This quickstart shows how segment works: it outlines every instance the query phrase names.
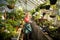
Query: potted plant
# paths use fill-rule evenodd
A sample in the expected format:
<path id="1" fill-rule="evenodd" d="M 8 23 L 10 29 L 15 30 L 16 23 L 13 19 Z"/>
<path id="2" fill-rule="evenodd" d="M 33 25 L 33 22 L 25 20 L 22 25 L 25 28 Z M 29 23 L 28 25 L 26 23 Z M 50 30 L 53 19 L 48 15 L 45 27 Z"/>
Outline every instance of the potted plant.
<path id="1" fill-rule="evenodd" d="M 7 40 L 11 40 L 13 38 L 17 39 L 18 38 L 18 34 L 17 33 L 16 28 L 12 27 L 14 26 L 10 24 L 12 23 L 6 23 L 5 26 L 6 28 L 4 32 L 7 33 L 3 35 L 5 35 L 4 38 L 5 40 L 9 39 Z"/>
<path id="2" fill-rule="evenodd" d="M 9 9 L 13 9 L 15 6 L 15 4 L 17 0 L 6 0 L 8 4 L 7 6 Z"/>
<path id="3" fill-rule="evenodd" d="M 16 28 L 14 31 L 13 30 L 11 34 L 12 34 L 11 40 L 17 40 L 18 38 L 18 33 L 16 32 Z"/>
<path id="4" fill-rule="evenodd" d="M 50 4 L 52 5 L 56 4 L 57 0 L 50 0 Z"/>
<path id="5" fill-rule="evenodd" d="M 0 32 L 1 35 L 0 36 L 1 37 L 1 40 L 10 40 L 11 37 L 11 33 L 10 33 L 12 31 L 12 27 L 11 24 L 4 23 L 2 26 L 4 25 L 4 27 L 2 27 Z M 5 27 L 5 28 L 4 28 Z M 2 31 L 3 30 L 3 31 Z M 2 31 L 2 32 L 1 31 Z"/>

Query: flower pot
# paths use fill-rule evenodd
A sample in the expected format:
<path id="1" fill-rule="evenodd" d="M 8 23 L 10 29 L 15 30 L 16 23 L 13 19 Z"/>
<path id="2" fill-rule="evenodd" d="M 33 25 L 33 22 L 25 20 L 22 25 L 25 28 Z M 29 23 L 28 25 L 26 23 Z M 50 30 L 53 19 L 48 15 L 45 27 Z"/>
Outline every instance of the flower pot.
<path id="1" fill-rule="evenodd" d="M 46 13 L 44 11 L 43 15 L 44 17 Z"/>
<path id="2" fill-rule="evenodd" d="M 54 15 L 50 15 L 51 18 L 55 18 L 57 16 Z"/>
<path id="3" fill-rule="evenodd" d="M 16 6 L 13 4 L 12 5 L 8 5 L 6 6 L 10 9 L 12 9 Z"/>
<path id="4" fill-rule="evenodd" d="M 45 7 L 47 11 L 48 10 L 50 9 L 50 5 L 46 5 Z"/>
<path id="5" fill-rule="evenodd" d="M 50 4 L 52 5 L 56 4 L 57 0 L 50 0 Z"/>

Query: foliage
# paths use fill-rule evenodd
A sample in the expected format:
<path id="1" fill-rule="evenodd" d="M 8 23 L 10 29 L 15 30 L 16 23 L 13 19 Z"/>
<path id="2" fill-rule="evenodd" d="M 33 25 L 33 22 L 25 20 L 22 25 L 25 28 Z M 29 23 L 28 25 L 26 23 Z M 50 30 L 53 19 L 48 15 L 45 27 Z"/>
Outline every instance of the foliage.
<path id="1" fill-rule="evenodd" d="M 57 31 L 55 30 L 59 28 L 58 27 L 50 26 L 49 25 L 49 30 L 52 31 Z"/>
<path id="2" fill-rule="evenodd" d="M 41 4 L 34 9 L 30 11 L 32 15 L 37 12 L 39 12 L 41 6 L 44 6 L 46 3 L 42 4 Z"/>
<path id="3" fill-rule="evenodd" d="M 24 15 L 23 9 L 22 8 L 18 9 L 20 8 L 17 8 L 14 10 L 16 19 L 21 19 L 19 20 L 23 19 Z"/>
<path id="4" fill-rule="evenodd" d="M 45 20 L 43 19 L 44 20 L 39 20 L 39 24 L 38 22 L 39 26 L 41 26 L 42 28 L 43 25 L 48 26 L 52 25 L 52 21 Z"/>
<path id="5" fill-rule="evenodd" d="M 0 4 L 0 7 L 5 6 L 5 4 Z"/>
<path id="6" fill-rule="evenodd" d="M 1 34 L 0 32 L 0 36 L 2 40 L 6 40 L 10 38 L 11 36 L 11 34 L 10 33 L 2 32 Z"/>
<path id="7" fill-rule="evenodd" d="M 13 37 L 18 34 L 16 33 L 16 29 L 10 24 L 5 23 L 5 29 L 3 30 L 3 32 L 0 32 L 1 35 L 0 35 L 0 37 L 2 37 L 3 40 L 6 40 L 10 38 L 13 36 Z M 2 31 L 2 30 L 1 30 Z M 15 31 L 15 32 L 14 32 Z"/>
<path id="8" fill-rule="evenodd" d="M 1 33 L 0 37 L 1 36 L 3 40 L 7 40 L 7 38 L 16 37 L 17 37 L 18 33 L 17 35 L 17 28 L 15 27 L 20 27 L 20 24 L 23 24 L 24 13 L 23 10 L 19 9 L 14 9 L 10 12 L 6 12 L 6 19 L 4 20 L 2 20 L 2 13 L 0 11 L 0 35 Z M 10 0 L 8 0 L 8 1 L 9 1 Z"/>
<path id="9" fill-rule="evenodd" d="M 13 19 L 15 20 L 19 20 L 23 19 L 24 15 L 24 12 L 22 10 L 18 9 L 15 9 L 9 13 L 8 11 L 7 14 L 7 19 L 15 18 Z"/>
<path id="10" fill-rule="evenodd" d="M 3 27 L 4 27 L 4 20 L 2 20 L 2 15 L 3 15 L 1 11 L 0 14 L 0 28 Z"/>
<path id="11" fill-rule="evenodd" d="M 8 19 L 7 18 L 6 23 L 10 24 L 14 27 L 21 25 L 20 24 L 20 22 L 15 20 Z"/>
<path id="12" fill-rule="evenodd" d="M 7 33 L 12 36 L 10 37 L 14 36 L 12 37 L 16 37 L 17 33 L 16 30 L 15 26 L 14 28 L 11 24 L 6 24 L 6 28 L 7 32 L 9 31 L 10 33 L 11 34 Z M 9 37 L 9 36 L 8 35 L 8 37 Z"/>
<path id="13" fill-rule="evenodd" d="M 34 9 L 30 11 L 31 15 L 32 15 L 37 11 Z"/>
<path id="14" fill-rule="evenodd" d="M 49 29 L 49 34 L 54 40 L 58 39 L 59 40 L 60 38 L 60 33 L 58 31 L 58 27 L 54 26 L 50 26 Z"/>

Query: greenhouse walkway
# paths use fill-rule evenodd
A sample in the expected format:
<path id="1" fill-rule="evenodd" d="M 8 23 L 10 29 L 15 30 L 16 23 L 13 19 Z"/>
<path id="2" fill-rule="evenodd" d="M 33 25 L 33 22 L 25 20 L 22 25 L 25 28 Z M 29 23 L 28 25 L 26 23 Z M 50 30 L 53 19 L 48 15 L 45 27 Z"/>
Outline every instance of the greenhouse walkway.
<path id="1" fill-rule="evenodd" d="M 47 35 L 44 34 L 36 24 L 37 23 L 33 22 L 31 23 L 32 27 L 32 40 L 52 40 L 52 38 L 51 38 Z"/>

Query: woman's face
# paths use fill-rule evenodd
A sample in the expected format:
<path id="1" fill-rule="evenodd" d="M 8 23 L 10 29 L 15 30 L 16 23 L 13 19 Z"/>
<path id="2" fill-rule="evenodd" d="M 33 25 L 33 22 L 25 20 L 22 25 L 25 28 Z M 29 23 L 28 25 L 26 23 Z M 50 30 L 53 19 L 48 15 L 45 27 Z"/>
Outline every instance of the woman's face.
<path id="1" fill-rule="evenodd" d="M 31 16 L 30 12 L 28 12 L 24 15 L 31 17 Z"/>

